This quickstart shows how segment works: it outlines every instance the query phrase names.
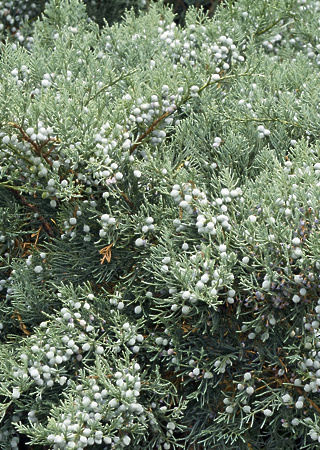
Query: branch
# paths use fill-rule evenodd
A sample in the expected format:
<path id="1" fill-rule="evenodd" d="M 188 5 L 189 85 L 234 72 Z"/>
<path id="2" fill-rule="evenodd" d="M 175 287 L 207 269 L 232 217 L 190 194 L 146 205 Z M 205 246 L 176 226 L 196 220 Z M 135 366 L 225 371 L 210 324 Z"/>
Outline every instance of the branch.
<path id="1" fill-rule="evenodd" d="M 19 130 L 22 135 L 24 140 L 30 143 L 34 150 L 37 155 L 37 156 L 42 157 L 47 163 L 50 167 L 52 167 L 52 163 L 53 162 L 48 159 L 48 154 L 45 154 L 41 152 L 42 148 L 49 142 L 52 141 L 56 141 L 56 139 L 54 138 L 49 138 L 46 140 L 40 145 L 39 145 L 28 136 L 22 127 L 15 123 L 11 122 L 7 123 L 13 127 Z"/>
<path id="2" fill-rule="evenodd" d="M 282 18 L 277 19 L 275 22 L 274 22 L 264 29 L 253 34 L 254 37 L 258 36 L 268 31 L 276 25 L 282 20 L 284 19 Z"/>
<path id="3" fill-rule="evenodd" d="M 192 97 L 189 95 L 183 99 L 183 101 L 174 108 L 172 108 L 172 111 L 168 111 L 158 118 L 139 138 L 134 145 L 130 148 L 130 156 L 146 136 L 147 136 L 153 131 L 160 121 L 172 114 Z M 217 80 L 211 81 L 211 75 L 205 84 L 200 88 L 198 92 L 199 94 L 206 88 L 214 84 L 218 84 L 226 80 L 231 79 L 238 77 L 245 76 L 251 76 L 254 71 L 256 67 L 252 71 L 241 74 L 233 75 L 227 75 L 222 77 Z"/>
<path id="4" fill-rule="evenodd" d="M 132 208 L 131 209 L 133 208 L 133 204 L 132 202 L 124 192 L 121 192 L 121 193 L 123 196 L 128 205 Z"/>
<path id="5" fill-rule="evenodd" d="M 130 151 L 130 156 L 146 136 L 147 136 L 153 131 L 160 121 L 167 117 L 175 111 L 175 109 L 171 112 L 167 112 L 165 113 L 161 116 L 147 129 L 145 133 L 142 134 L 136 142 L 131 148 Z"/>
<path id="6" fill-rule="evenodd" d="M 119 81 L 131 75 L 137 71 L 137 69 L 134 69 L 134 70 L 126 74 L 120 76 L 112 82 L 111 83 L 104 86 L 95 94 L 88 99 L 84 104 L 85 108 L 89 103 L 90 101 L 95 99 L 99 94 L 103 92 L 110 87 L 114 85 Z"/>
<path id="7" fill-rule="evenodd" d="M 7 186 L 8 191 L 9 189 L 13 194 L 22 204 L 30 209 L 36 213 L 39 214 L 38 218 L 41 221 L 43 228 L 50 237 L 52 238 L 54 237 L 54 233 L 50 226 L 42 215 L 40 215 L 39 212 L 36 207 L 28 202 L 26 198 L 18 193 L 14 188 L 8 187 Z"/>
<path id="8" fill-rule="evenodd" d="M 24 140 L 25 140 L 31 144 L 31 145 L 34 149 L 37 155 L 40 156 L 40 151 L 39 147 L 36 142 L 33 141 L 26 133 L 23 129 L 23 128 L 18 125 L 18 124 L 11 122 L 8 123 L 8 124 L 17 129 L 18 129 L 23 136 Z"/>

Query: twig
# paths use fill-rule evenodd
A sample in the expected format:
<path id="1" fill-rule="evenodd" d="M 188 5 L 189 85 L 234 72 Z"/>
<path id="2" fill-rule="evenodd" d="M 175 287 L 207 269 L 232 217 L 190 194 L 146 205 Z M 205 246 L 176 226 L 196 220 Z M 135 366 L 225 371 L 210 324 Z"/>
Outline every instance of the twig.
<path id="1" fill-rule="evenodd" d="M 97 93 L 90 97 L 89 98 L 84 104 L 85 108 L 89 103 L 90 101 L 96 98 L 99 94 L 103 92 L 107 89 L 115 84 L 119 81 L 131 75 L 137 71 L 137 69 L 135 69 L 130 72 L 126 74 L 120 76 L 112 82 L 102 87 Z"/>
<path id="2" fill-rule="evenodd" d="M 128 205 L 132 208 L 133 208 L 133 204 L 132 202 L 124 192 L 121 192 L 121 193 L 123 196 Z"/>
<path id="3" fill-rule="evenodd" d="M 41 145 L 39 145 L 33 140 L 27 134 L 22 127 L 17 124 L 13 122 L 9 122 L 9 125 L 19 130 L 22 135 L 24 140 L 30 143 L 34 150 L 37 155 L 37 156 L 41 157 L 42 156 L 49 166 L 52 167 L 52 163 L 53 162 L 48 159 L 48 154 L 50 153 L 45 154 L 41 152 L 42 148 L 49 142 L 52 141 L 56 141 L 56 139 L 54 138 L 49 138 L 44 141 Z M 51 152 L 53 148 L 49 150 Z"/>
<path id="4" fill-rule="evenodd" d="M 8 191 L 9 189 L 13 194 L 22 204 L 30 209 L 36 213 L 39 214 L 39 212 L 36 207 L 28 202 L 26 198 L 10 187 L 8 187 Z M 41 221 L 43 228 L 48 235 L 53 238 L 54 237 L 54 233 L 50 226 L 42 215 L 39 215 L 38 218 Z"/>
<path id="5" fill-rule="evenodd" d="M 174 110 L 171 112 L 167 112 L 165 113 L 161 116 L 143 133 L 132 147 L 131 146 L 130 155 L 131 155 L 145 137 L 149 135 L 154 129 L 158 124 L 160 121 L 167 117 L 174 112 Z"/>
<path id="6" fill-rule="evenodd" d="M 11 122 L 8 124 L 17 129 L 18 129 L 23 136 L 24 140 L 25 140 L 30 143 L 32 147 L 33 147 L 37 155 L 40 156 L 40 153 L 39 148 L 36 142 L 33 141 L 26 133 L 23 129 L 23 128 L 18 125 L 18 124 Z"/>
<path id="7" fill-rule="evenodd" d="M 254 37 L 258 36 L 268 31 L 276 25 L 282 20 L 284 19 L 280 18 L 278 19 L 274 22 L 264 29 L 260 31 L 253 34 Z"/>

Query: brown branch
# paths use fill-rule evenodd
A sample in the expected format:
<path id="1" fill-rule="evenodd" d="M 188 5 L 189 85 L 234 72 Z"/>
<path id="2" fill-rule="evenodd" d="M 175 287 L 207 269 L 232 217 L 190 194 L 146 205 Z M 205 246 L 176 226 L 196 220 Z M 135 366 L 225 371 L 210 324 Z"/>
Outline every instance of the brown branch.
<path id="1" fill-rule="evenodd" d="M 31 139 L 27 134 L 22 127 L 17 124 L 13 122 L 9 122 L 9 125 L 19 130 L 22 135 L 24 140 L 30 143 L 31 145 L 34 149 L 36 154 L 40 157 L 42 156 L 47 163 L 51 168 L 53 162 L 48 159 L 48 154 L 45 154 L 41 152 L 41 150 L 47 143 L 51 141 L 57 140 L 53 138 L 49 138 L 45 141 L 39 146 L 36 142 Z"/>
<path id="2" fill-rule="evenodd" d="M 21 195 L 13 189 L 12 188 L 8 188 L 13 194 L 22 204 L 30 209 L 36 213 L 39 214 L 39 212 L 35 206 L 29 203 L 25 197 Z M 45 231 L 49 236 L 53 238 L 54 237 L 54 233 L 52 229 L 45 219 L 41 214 L 38 218 L 42 224 L 42 226 Z"/>
<path id="3" fill-rule="evenodd" d="M 36 142 L 33 141 L 26 133 L 23 129 L 23 128 L 19 126 L 19 125 L 12 122 L 9 122 L 9 126 L 10 125 L 15 128 L 18 129 L 23 136 L 24 140 L 25 140 L 30 143 L 35 150 L 38 156 L 40 156 L 40 151 L 39 147 Z"/>
<path id="4" fill-rule="evenodd" d="M 48 157 L 55 148 L 55 145 L 53 145 L 48 151 L 45 155 L 44 153 L 44 157 Z"/>
<path id="5" fill-rule="evenodd" d="M 128 205 L 132 208 L 133 208 L 133 204 L 126 194 L 122 192 L 121 193 L 123 196 Z"/>
<path id="6" fill-rule="evenodd" d="M 39 149 L 41 149 L 51 141 L 55 142 L 56 141 L 58 140 L 55 138 L 49 138 L 45 140 L 39 147 Z"/>
<path id="7" fill-rule="evenodd" d="M 17 318 L 19 323 L 20 328 L 23 332 L 25 334 L 29 336 L 31 334 L 27 329 L 26 325 L 24 324 L 20 315 L 18 311 L 16 310 L 15 309 L 13 316 L 10 318 Z"/>
<path id="8" fill-rule="evenodd" d="M 159 122 L 170 115 L 173 111 L 171 112 L 167 112 L 165 113 L 156 120 L 146 131 L 146 132 L 141 135 L 135 144 L 131 147 L 130 154 L 131 155 L 145 137 L 149 135 L 154 129 L 158 124 Z"/>

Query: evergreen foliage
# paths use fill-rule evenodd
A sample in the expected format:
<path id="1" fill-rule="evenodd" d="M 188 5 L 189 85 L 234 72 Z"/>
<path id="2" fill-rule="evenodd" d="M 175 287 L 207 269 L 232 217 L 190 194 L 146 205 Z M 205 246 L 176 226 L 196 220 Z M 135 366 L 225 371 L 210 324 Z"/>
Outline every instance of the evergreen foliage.
<path id="1" fill-rule="evenodd" d="M 13 42 L 16 42 L 29 48 L 32 44 L 33 38 L 33 28 L 36 20 L 43 12 L 49 0 L 8 0 L 0 2 L 0 39 L 9 36 Z M 133 9 L 137 15 L 142 10 L 147 10 L 150 5 L 150 0 L 84 0 L 88 16 L 88 20 L 92 20 L 97 23 L 102 27 L 106 22 L 111 25 L 122 20 L 124 14 L 127 9 Z M 208 13 L 209 16 L 212 16 L 221 0 L 164 0 L 164 4 L 172 7 L 175 15 L 175 22 L 180 25 L 184 24 L 186 12 L 189 6 L 194 6 L 198 9 L 201 8 Z"/>
<path id="2" fill-rule="evenodd" d="M 33 40 L 33 29 L 36 21 L 44 11 L 48 3 L 48 0 L 9 0 L 0 2 L 0 37 L 4 37 L 9 36 L 13 42 L 16 42 L 29 48 Z M 146 0 L 84 0 L 88 16 L 87 20 L 93 20 L 101 26 L 107 21 L 109 25 L 121 20 L 126 8 L 131 8 L 137 13 L 142 9 L 146 9 L 149 4 Z"/>
<path id="3" fill-rule="evenodd" d="M 311 0 L 243 0 L 220 7 L 212 19 L 193 8 L 188 9 L 185 27 L 177 27 L 171 9 L 156 2 L 138 16 L 129 11 L 122 22 L 101 28 L 88 18 L 85 5 L 78 0 L 50 0 L 42 18 L 36 21 L 29 47 L 8 41 L 1 45 L 0 74 L 0 292 L 0 449 L 19 449 L 25 439 L 31 449 L 258 449 L 317 449 L 320 441 L 320 303 L 319 198 L 320 194 L 319 55 L 320 2 Z"/>

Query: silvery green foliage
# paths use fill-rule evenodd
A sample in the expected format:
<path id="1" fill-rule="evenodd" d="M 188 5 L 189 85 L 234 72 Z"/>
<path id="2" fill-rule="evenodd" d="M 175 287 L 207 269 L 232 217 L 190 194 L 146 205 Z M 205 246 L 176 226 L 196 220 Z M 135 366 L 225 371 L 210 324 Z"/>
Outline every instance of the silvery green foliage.
<path id="1" fill-rule="evenodd" d="M 32 46 L 34 25 L 45 9 L 48 4 L 48 0 L 8 0 L 0 2 L 0 35 L 1 39 L 8 37 L 11 41 L 30 49 Z M 102 26 L 106 20 L 110 26 L 115 22 L 120 21 L 126 9 L 132 9 L 137 13 L 141 10 L 145 9 L 148 5 L 147 0 L 85 0 L 84 2 L 88 16 L 88 21 L 92 20 Z"/>
<path id="2" fill-rule="evenodd" d="M 48 3 L 48 0 L 9 0 L 0 2 L 0 34 L 1 38 L 9 36 L 14 42 L 18 42 L 28 48 L 31 48 L 33 40 L 32 35 L 35 22 L 40 17 Z M 149 7 L 150 0 L 84 0 L 89 20 L 92 20 L 102 26 L 106 21 L 109 25 L 121 21 L 126 9 L 133 9 L 136 13 Z M 204 9 L 212 17 L 220 0 L 190 0 L 182 2 L 178 0 L 165 0 L 165 4 L 171 7 L 176 15 L 175 20 L 180 24 L 184 23 L 186 11 L 191 6 Z"/>
<path id="3" fill-rule="evenodd" d="M 319 207 L 320 181 L 318 47 L 319 2 L 274 0 L 268 3 L 242 0 L 219 9 L 213 21 L 189 9 L 184 29 L 175 26 L 171 11 L 156 4 L 138 18 L 130 12 L 121 24 L 101 29 L 87 18 L 84 5 L 75 0 L 50 1 L 44 17 L 36 24 L 31 51 L 9 43 L 2 45 L 0 66 L 1 138 L 0 151 L 1 333 L 0 360 L 1 448 L 19 448 L 19 439 L 25 435 L 32 444 L 54 449 L 75 448 L 119 449 L 230 448 L 317 448 L 319 444 L 320 328 L 319 281 Z"/>

